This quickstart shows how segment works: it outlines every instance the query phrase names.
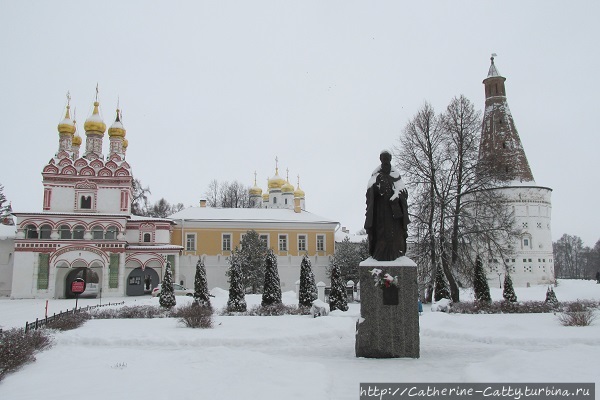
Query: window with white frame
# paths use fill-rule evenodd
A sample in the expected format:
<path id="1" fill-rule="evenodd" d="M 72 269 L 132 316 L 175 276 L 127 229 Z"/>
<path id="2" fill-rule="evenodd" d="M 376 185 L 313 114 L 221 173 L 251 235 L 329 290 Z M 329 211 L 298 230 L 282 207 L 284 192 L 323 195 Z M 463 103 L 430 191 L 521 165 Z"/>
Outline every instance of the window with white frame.
<path id="1" fill-rule="evenodd" d="M 298 250 L 299 252 L 303 252 L 307 251 L 307 239 L 306 235 L 302 234 L 301 234 L 299 235 L 298 236 Z"/>
<path id="2" fill-rule="evenodd" d="M 232 234 L 222 234 L 222 250 L 225 251 L 231 251 Z"/>
<path id="3" fill-rule="evenodd" d="M 316 242 L 317 246 L 317 251 L 325 251 L 325 235 L 317 235 L 316 239 L 318 240 Z"/>
<path id="4" fill-rule="evenodd" d="M 267 234 L 260 234 L 259 236 L 260 240 L 264 245 L 267 248 L 269 248 L 269 235 Z"/>
<path id="5" fill-rule="evenodd" d="M 287 251 L 288 249 L 288 243 L 287 239 L 288 239 L 286 234 L 281 234 L 280 233 L 278 243 L 279 241 L 279 251 Z"/>
<path id="6" fill-rule="evenodd" d="M 194 233 L 186 233 L 186 251 L 195 251 L 196 249 L 196 234 Z"/>

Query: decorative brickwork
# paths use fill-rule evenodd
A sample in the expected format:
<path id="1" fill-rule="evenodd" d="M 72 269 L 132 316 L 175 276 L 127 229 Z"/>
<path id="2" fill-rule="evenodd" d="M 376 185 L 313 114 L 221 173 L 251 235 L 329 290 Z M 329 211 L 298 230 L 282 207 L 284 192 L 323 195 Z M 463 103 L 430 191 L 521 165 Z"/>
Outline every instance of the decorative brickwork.
<path id="1" fill-rule="evenodd" d="M 484 81 L 486 99 L 479 155 L 480 167 L 488 169 L 500 181 L 534 182 L 534 178 L 507 102 L 505 87 L 505 78 L 500 75 L 494 63 L 494 57 L 492 57 L 488 76 Z"/>

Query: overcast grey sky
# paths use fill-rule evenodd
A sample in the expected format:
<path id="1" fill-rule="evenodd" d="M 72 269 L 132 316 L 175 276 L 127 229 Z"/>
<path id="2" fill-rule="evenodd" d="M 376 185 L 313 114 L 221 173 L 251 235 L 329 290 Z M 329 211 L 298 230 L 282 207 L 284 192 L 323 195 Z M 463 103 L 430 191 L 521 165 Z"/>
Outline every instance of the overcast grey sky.
<path id="1" fill-rule="evenodd" d="M 264 191 L 278 156 L 281 176 L 289 167 L 291 184 L 299 174 L 308 211 L 338 221 L 355 233 L 364 222 L 364 192 L 371 171 L 377 166 L 379 150 L 396 145 L 403 126 L 427 100 L 441 113 L 453 97 L 464 93 L 481 111 L 484 105 L 483 79 L 487 76 L 490 53 L 497 52 L 496 65 L 506 80 L 508 101 L 538 185 L 553 188 L 553 240 L 565 233 L 579 235 L 591 247 L 600 237 L 599 199 L 600 137 L 598 130 L 598 52 L 600 3 L 596 1 L 279 1 L 0 1 L 0 108 L 3 154 L 0 160 L 0 180 L 15 211 L 38 211 L 42 209 L 41 170 L 58 148 L 57 125 L 64 115 L 65 93 L 70 91 L 81 135 L 84 121 L 91 113 L 97 82 L 100 90 L 101 113 L 109 127 L 119 98 L 129 145 L 127 156 L 136 177 L 151 188 L 153 202 L 163 197 L 173 204 L 197 205 L 212 179 L 253 184 L 254 170 Z"/>

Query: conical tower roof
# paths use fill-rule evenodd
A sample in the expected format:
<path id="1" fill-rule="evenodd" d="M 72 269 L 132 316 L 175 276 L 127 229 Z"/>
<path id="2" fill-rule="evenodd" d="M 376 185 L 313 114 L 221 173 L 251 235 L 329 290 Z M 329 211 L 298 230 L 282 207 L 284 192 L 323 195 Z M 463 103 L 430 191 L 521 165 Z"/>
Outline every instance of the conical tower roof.
<path id="1" fill-rule="evenodd" d="M 479 155 L 480 173 L 491 173 L 494 178 L 507 183 L 512 181 L 527 182 L 533 182 L 534 179 L 522 144 L 507 102 L 505 87 L 505 78 L 500 75 L 494 61 L 495 53 L 491 58 L 491 64 L 487 78 L 483 81 L 486 96 Z"/>

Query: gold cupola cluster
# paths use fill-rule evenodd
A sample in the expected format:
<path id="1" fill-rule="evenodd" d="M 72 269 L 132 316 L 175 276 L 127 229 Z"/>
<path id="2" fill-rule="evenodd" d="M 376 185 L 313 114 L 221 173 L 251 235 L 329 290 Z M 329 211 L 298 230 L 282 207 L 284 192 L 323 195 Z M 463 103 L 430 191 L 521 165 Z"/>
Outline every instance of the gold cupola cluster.
<path id="1" fill-rule="evenodd" d="M 100 104 L 98 100 L 98 87 L 96 87 L 96 97 L 93 103 L 93 110 L 90 116 L 86 119 L 84 124 L 85 136 L 85 148 L 82 157 L 90 159 L 104 158 L 103 151 L 103 140 L 107 126 L 103 120 L 99 110 Z M 67 100 L 68 100 L 64 117 L 59 123 L 57 127 L 59 134 L 59 153 L 63 151 L 69 152 L 72 159 L 79 158 L 79 152 L 83 141 L 78 132 L 75 116 L 71 119 L 70 93 L 67 93 Z M 118 154 L 122 158 L 125 154 L 128 143 L 125 138 L 126 131 L 122 122 L 122 113 L 117 103 L 116 118 L 114 122 L 108 130 L 108 134 L 110 141 L 108 157 Z"/>
<path id="2" fill-rule="evenodd" d="M 254 205 L 263 208 L 283 208 L 294 209 L 296 200 L 300 206 L 304 210 L 305 192 L 300 188 L 298 176 L 298 184 L 296 188 L 289 182 L 289 171 L 287 171 L 285 180 L 279 175 L 278 160 L 276 157 L 276 163 L 275 174 L 267 179 L 267 189 L 264 193 L 261 188 L 257 186 L 256 179 L 256 171 L 255 174 L 254 185 L 248 191 L 251 201 Z"/>

